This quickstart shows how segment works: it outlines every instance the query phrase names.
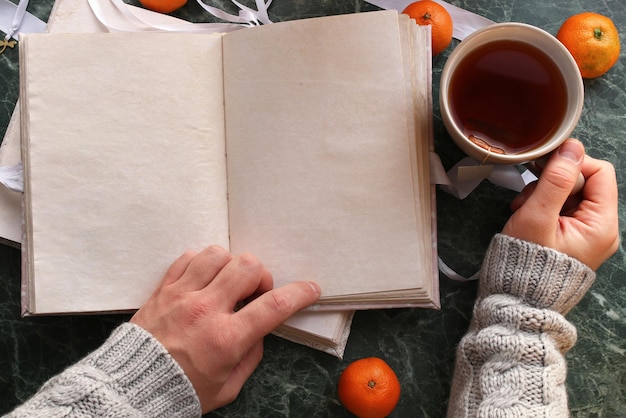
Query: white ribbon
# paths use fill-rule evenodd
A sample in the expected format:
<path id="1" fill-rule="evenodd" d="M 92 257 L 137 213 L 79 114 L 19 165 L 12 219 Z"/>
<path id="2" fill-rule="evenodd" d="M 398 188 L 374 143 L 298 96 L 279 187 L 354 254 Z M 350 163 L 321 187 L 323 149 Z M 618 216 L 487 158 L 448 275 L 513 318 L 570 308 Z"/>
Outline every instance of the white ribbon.
<path id="1" fill-rule="evenodd" d="M 4 39 L 6 43 L 12 38 L 17 40 L 17 36 L 20 32 L 27 33 L 39 33 L 45 31 L 46 23 L 26 11 L 28 0 L 20 0 L 19 4 L 15 4 L 7 0 L 0 0 L 0 30 L 6 34 Z"/>
<path id="2" fill-rule="evenodd" d="M 22 161 L 13 166 L 0 166 L 0 183 L 7 187 L 9 189 L 18 192 L 22 192 L 24 187 L 23 178 L 23 166 Z"/>
<path id="3" fill-rule="evenodd" d="M 480 272 L 475 273 L 469 277 L 465 277 L 459 274 L 451 268 L 438 256 L 438 268 L 444 275 L 450 279 L 457 281 L 470 281 L 479 279 Z"/>
<path id="4" fill-rule="evenodd" d="M 447 182 L 439 180 L 436 184 L 440 185 L 443 190 L 453 195 L 459 199 L 464 199 L 485 179 L 496 185 L 519 192 L 530 182 L 537 180 L 537 177 L 523 166 L 507 165 L 484 165 L 469 156 L 460 161 L 446 173 Z"/>
<path id="5" fill-rule="evenodd" d="M 16 9 L 8 31 L 5 37 L 5 42 L 12 38 L 17 31 L 20 26 L 26 12 L 26 8 L 28 4 L 28 0 L 20 0 L 19 4 L 18 4 Z"/>
<path id="6" fill-rule="evenodd" d="M 519 192 L 529 183 L 538 179 L 530 170 L 512 165 L 483 165 L 470 157 L 466 157 L 457 163 L 453 168 L 446 172 L 439 157 L 436 153 L 430 152 L 430 169 L 431 183 L 439 185 L 442 189 L 460 199 L 465 199 L 485 178 L 497 185 L 511 189 Z M 476 280 L 480 277 L 478 271 L 468 278 L 457 273 L 438 256 L 438 268 L 447 278 L 457 281 L 467 281 Z"/>
<path id="7" fill-rule="evenodd" d="M 246 6 L 241 4 L 235 0 L 230 0 L 240 8 L 239 15 L 233 15 L 225 12 L 220 9 L 207 5 L 201 0 L 197 0 L 199 5 L 214 16 L 218 18 L 229 22 L 242 24 L 246 26 L 256 26 L 262 24 L 269 24 L 273 23 L 269 18 L 267 11 L 270 5 L 272 0 L 265 2 L 262 0 L 256 0 L 256 5 L 258 10 L 254 10 Z"/>
<path id="8" fill-rule="evenodd" d="M 132 32 L 145 31 L 168 32 L 205 33 L 222 33 L 262 24 L 272 23 L 268 16 L 267 9 L 272 1 L 256 0 L 258 10 L 254 10 L 239 3 L 235 0 L 230 0 L 241 9 L 238 15 L 233 15 L 211 6 L 204 4 L 201 0 L 197 0 L 198 4 L 205 10 L 220 19 L 224 20 L 229 23 L 194 23 L 167 16 L 168 20 L 164 21 L 165 16 L 161 14 L 142 10 L 141 16 L 134 11 L 134 7 L 126 4 L 121 0 L 88 0 L 89 5 L 97 19 L 110 31 L 119 32 Z"/>

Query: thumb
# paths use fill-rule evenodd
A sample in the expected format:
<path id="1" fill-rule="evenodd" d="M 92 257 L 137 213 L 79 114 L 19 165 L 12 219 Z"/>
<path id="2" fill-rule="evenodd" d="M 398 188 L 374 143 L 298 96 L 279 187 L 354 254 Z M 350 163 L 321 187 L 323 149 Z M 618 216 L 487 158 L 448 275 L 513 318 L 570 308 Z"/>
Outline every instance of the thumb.
<path id="1" fill-rule="evenodd" d="M 524 204 L 530 210 L 539 210 L 548 215 L 558 216 L 577 183 L 581 170 L 582 163 L 585 153 L 584 146 L 580 141 L 573 139 L 568 139 L 552 154 L 542 172 L 535 189 Z"/>

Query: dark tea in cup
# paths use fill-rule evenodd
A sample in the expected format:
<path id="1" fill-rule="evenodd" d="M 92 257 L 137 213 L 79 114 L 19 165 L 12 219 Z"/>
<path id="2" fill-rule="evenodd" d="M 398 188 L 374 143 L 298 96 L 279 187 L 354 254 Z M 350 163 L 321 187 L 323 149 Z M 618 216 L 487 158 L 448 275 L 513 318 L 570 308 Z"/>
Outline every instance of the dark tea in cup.
<path id="1" fill-rule="evenodd" d="M 483 28 L 469 36 L 458 45 L 448 59 L 442 72 L 440 90 L 440 102 L 443 121 L 454 142 L 469 155 L 484 163 L 516 164 L 531 161 L 549 153 L 567 139 L 576 126 L 582 110 L 584 91 L 581 74 L 569 51 L 552 35 L 536 27 L 521 23 L 500 23 Z"/>
<path id="2" fill-rule="evenodd" d="M 528 150 L 546 141 L 556 132 L 564 116 L 567 105 L 567 93 L 564 79 L 555 63 L 541 50 L 527 43 L 510 40 L 500 40 L 480 46 L 467 55 L 459 64 L 450 82 L 450 93 L 449 98 L 451 110 L 468 137 L 481 147 L 489 147 L 495 152 L 510 154 Z"/>

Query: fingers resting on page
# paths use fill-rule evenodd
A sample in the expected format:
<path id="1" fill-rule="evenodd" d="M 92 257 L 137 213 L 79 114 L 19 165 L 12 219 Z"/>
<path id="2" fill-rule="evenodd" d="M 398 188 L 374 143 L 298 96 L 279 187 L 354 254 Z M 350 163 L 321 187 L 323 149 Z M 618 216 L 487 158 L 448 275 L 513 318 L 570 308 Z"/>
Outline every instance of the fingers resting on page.
<path id="1" fill-rule="evenodd" d="M 213 246 L 198 252 L 186 252 L 172 264 L 156 290 L 146 303 L 136 313 L 130 321 L 144 328 L 163 344 L 172 356 L 181 366 L 191 381 L 200 400 L 203 412 L 213 410 L 234 400 L 245 382 L 261 360 L 263 349 L 263 337 L 271 332 L 293 314 L 317 301 L 320 295 L 319 285 L 311 282 L 297 282 L 274 289 L 272 275 L 255 256 L 249 254 L 233 255 L 221 247 Z"/>
<path id="2" fill-rule="evenodd" d="M 538 181 L 527 186 L 513 202 L 511 206 L 514 212 L 502 232 L 507 235 L 556 249 L 579 260 L 595 270 L 615 252 L 619 246 L 618 205 L 617 181 L 614 167 L 609 162 L 595 159 L 586 155 L 583 144 L 574 139 L 568 139 L 551 156 L 542 172 Z M 572 192 L 581 172 L 586 181 L 581 191 L 572 196 Z"/>

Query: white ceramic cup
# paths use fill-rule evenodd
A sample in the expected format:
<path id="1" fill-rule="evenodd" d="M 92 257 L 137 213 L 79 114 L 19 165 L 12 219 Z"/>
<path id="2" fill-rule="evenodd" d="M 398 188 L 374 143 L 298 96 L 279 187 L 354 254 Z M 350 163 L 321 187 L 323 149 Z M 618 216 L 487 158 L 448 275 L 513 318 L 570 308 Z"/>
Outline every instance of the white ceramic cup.
<path id="1" fill-rule="evenodd" d="M 569 137 L 576 126 L 581 114 L 584 98 L 584 88 L 581 75 L 576 63 L 569 52 L 558 39 L 547 32 L 534 26 L 521 23 L 510 22 L 490 25 L 478 30 L 463 40 L 454 50 L 446 62 L 442 73 L 440 87 L 440 105 L 442 117 L 446 128 L 453 140 L 466 154 L 483 163 L 502 164 L 519 164 L 535 160 L 553 151 Z M 503 40 L 508 40 L 527 43 L 541 50 L 552 59 L 561 73 L 565 84 L 566 98 L 566 109 L 556 129 L 547 139 L 535 147 L 518 153 L 511 153 L 505 154 L 495 153 L 474 143 L 455 116 L 451 108 L 450 89 L 452 78 L 459 65 L 466 56 L 477 48 L 489 43 Z"/>

